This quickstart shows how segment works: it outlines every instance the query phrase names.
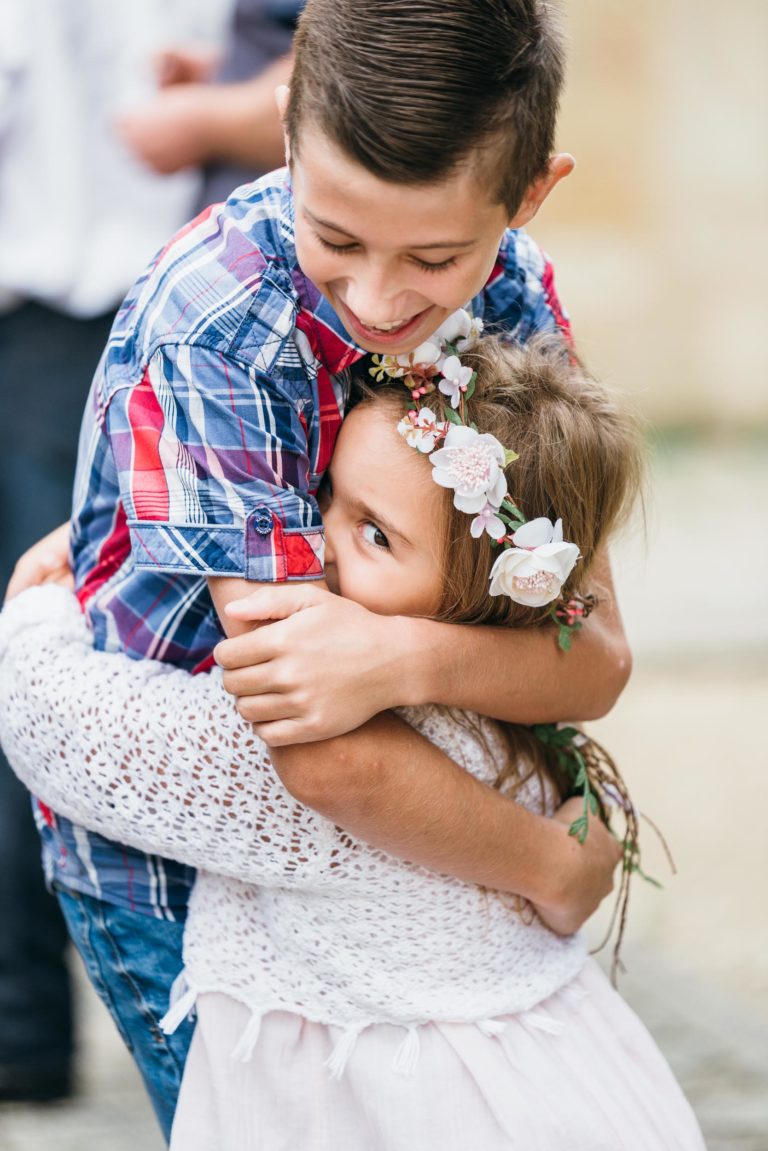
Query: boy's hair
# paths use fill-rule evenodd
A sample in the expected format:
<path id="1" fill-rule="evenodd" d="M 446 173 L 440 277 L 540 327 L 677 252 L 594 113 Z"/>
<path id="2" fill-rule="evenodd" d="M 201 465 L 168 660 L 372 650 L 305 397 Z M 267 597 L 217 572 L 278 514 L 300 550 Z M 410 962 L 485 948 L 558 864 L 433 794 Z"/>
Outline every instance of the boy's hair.
<path id="1" fill-rule="evenodd" d="M 443 181 L 463 164 L 480 162 L 476 175 L 488 187 L 495 202 L 503 203 L 512 219 L 532 182 L 545 172 L 554 147 L 554 134 L 564 67 L 562 40 L 552 7 L 543 0 L 365 0 L 309 0 L 298 25 L 287 121 L 293 151 L 300 153 L 302 127 L 310 121 L 350 157 L 378 177 L 396 183 L 419 185 Z"/>

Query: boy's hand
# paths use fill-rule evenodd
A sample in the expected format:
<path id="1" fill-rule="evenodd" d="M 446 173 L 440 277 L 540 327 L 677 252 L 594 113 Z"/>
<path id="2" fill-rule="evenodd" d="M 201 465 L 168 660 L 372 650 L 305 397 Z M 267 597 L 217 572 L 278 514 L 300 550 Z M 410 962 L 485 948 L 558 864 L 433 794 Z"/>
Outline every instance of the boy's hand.
<path id="1" fill-rule="evenodd" d="M 408 649 L 407 619 L 379 616 L 312 583 L 263 587 L 226 607 L 227 616 L 242 622 L 270 621 L 252 631 L 221 642 L 215 649 L 216 662 L 224 669 L 224 687 L 237 698 L 238 709 L 243 718 L 253 723 L 258 734 L 273 747 L 330 739 L 354 729 L 398 702 L 396 683 L 403 689 L 402 651 Z"/>
<path id="2" fill-rule="evenodd" d="M 612 890 L 614 872 L 623 855 L 622 846 L 598 817 L 590 816 L 588 833 L 583 845 L 573 836 L 569 837 L 569 846 L 564 855 L 557 898 L 547 905 L 534 904 L 539 917 L 550 929 L 562 935 L 569 935 L 580 929 Z M 566 831 L 574 820 L 583 814 L 584 806 L 581 796 L 568 799 L 555 813 L 552 819 L 565 825 Z"/>
<path id="3" fill-rule="evenodd" d="M 70 588 L 75 586 L 69 563 L 69 538 L 70 526 L 69 521 L 54 530 L 25 552 L 18 561 L 8 585 L 4 600 L 9 600 L 28 588 L 51 582 L 56 582 Z"/>

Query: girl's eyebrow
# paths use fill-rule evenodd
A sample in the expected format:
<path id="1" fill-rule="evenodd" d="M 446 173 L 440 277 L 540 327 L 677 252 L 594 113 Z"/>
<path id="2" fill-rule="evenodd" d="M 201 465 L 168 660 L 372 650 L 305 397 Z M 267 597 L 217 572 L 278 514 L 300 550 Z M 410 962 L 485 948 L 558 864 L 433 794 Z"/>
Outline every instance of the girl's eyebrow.
<path id="1" fill-rule="evenodd" d="M 401 530 L 377 511 L 368 507 L 363 501 L 355 500 L 357 510 L 362 518 L 369 519 L 384 531 L 385 535 L 390 536 L 395 536 L 406 545 L 411 546 L 411 540 L 403 534 Z"/>
<path id="2" fill-rule="evenodd" d="M 377 525 L 389 537 L 394 536 L 409 548 L 413 546 L 412 540 L 401 531 L 398 527 L 377 511 L 369 507 L 366 503 L 355 496 L 347 501 L 357 515 L 362 519 L 369 520 Z"/>
<path id="3" fill-rule="evenodd" d="M 456 249 L 467 248 L 476 244 L 476 239 L 468 240 L 449 240 L 427 243 L 416 243 L 402 246 L 411 250 L 426 250 L 451 248 Z M 303 206 L 303 213 L 312 223 L 336 232 L 347 237 L 351 240 L 357 241 L 357 237 L 342 227 L 331 221 L 318 217 L 307 208 Z"/>

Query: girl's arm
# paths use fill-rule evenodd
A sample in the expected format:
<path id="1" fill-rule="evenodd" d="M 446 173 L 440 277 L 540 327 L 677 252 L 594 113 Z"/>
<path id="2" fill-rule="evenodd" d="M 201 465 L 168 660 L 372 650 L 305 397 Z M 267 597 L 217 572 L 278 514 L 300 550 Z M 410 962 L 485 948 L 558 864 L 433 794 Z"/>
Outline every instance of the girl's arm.
<path id="1" fill-rule="evenodd" d="M 264 747 L 211 677 L 195 677 L 161 664 L 94 652 L 76 601 L 59 589 L 39 589 L 10 605 L 0 621 L 0 734 L 12 764 L 29 787 L 65 816 L 131 845 L 258 883 L 304 881 L 340 843 L 334 825 L 290 798 L 274 775 Z M 472 778 L 416 732 L 393 717 L 379 717 L 365 734 L 369 775 L 340 821 L 345 828 L 376 846 L 461 877 L 534 897 L 553 929 L 574 930 L 592 909 L 583 890 L 598 902 L 609 889 L 616 847 L 597 824 L 583 849 L 567 833 L 567 825 L 535 816 Z M 322 763 L 346 753 L 331 745 L 318 749 L 318 781 L 322 781 Z M 349 763 L 347 777 L 359 781 L 359 767 Z"/>
<path id="2" fill-rule="evenodd" d="M 219 674 L 194 676 L 161 663 L 95 652 L 87 625 L 74 596 L 59 587 L 30 590 L 7 606 L 0 619 L 0 737 L 9 760 L 20 779 L 43 801 L 68 819 L 133 847 L 260 885 L 306 885 L 323 872 L 328 876 L 331 852 L 337 865 L 356 845 L 323 817 L 296 802 L 283 787 L 270 762 L 268 749 L 241 718 L 221 685 Z"/>
<path id="3" fill-rule="evenodd" d="M 579 659 L 558 650 L 554 625 L 524 632 L 437 624 L 431 621 L 374 616 L 359 606 L 309 584 L 260 587 L 233 608 L 233 603 L 248 590 L 242 580 L 210 580 L 214 602 L 231 637 L 216 649 L 217 660 L 226 667 L 225 686 L 239 696 L 250 686 L 259 694 L 237 704 L 272 749 L 272 761 L 292 795 L 366 841 L 429 868 L 529 898 L 548 925 L 564 934 L 578 929 L 611 890 L 621 849 L 597 820 L 583 845 L 567 834 L 570 821 L 578 814 L 567 804 L 554 822 L 534 815 L 477 783 L 384 709 L 399 704 L 439 702 L 521 722 L 545 722 L 576 714 L 595 689 L 594 667 L 612 663 L 604 635 L 593 629 L 590 647 Z M 616 632 L 617 661 L 629 661 L 620 620 L 611 599 L 603 593 L 607 632 Z M 305 722 L 303 709 L 317 707 L 318 694 L 322 702 L 303 738 L 316 740 L 309 744 L 291 742 Z M 260 662 L 245 669 L 246 686 L 230 664 L 250 663 L 255 653 Z M 610 570 L 606 560 L 594 569 L 610 585 Z M 254 621 L 277 618 L 280 622 L 246 631 Z M 324 740 L 325 728 L 337 726 L 343 734 Z M 522 712 L 512 707 L 516 691 L 524 696 Z M 576 650 L 594 619 L 593 614 L 573 645 Z M 537 691 L 546 695 L 543 709 L 538 709 Z M 319 693 L 305 687 L 308 677 Z M 383 712 L 364 723 L 375 709 Z"/>
<path id="4" fill-rule="evenodd" d="M 395 716 L 383 711 L 355 730 L 311 745 L 274 746 L 270 723 L 254 727 L 272 748 L 272 762 L 292 795 L 367 842 L 429 868 L 493 888 L 523 895 L 537 907 L 542 918 L 555 930 L 576 931 L 612 889 L 613 872 L 622 852 L 601 823 L 583 846 L 567 834 L 569 824 L 536 816 L 476 781 Z M 227 634 L 257 640 L 269 627 L 247 633 L 255 625 L 231 612 L 231 606 L 253 586 L 240 579 L 219 578 L 208 580 L 214 602 Z M 312 584 L 297 584 L 291 588 L 312 603 L 347 602 Z M 336 634 L 325 637 L 325 665 L 335 687 Z M 463 644 L 483 628 L 450 628 Z M 368 682 L 367 667 L 373 652 L 361 652 L 358 676 Z M 294 657 L 305 663 L 314 656 L 295 639 Z M 255 598 L 285 589 L 269 585 L 251 593 Z M 551 629 L 541 629 L 546 640 L 556 650 L 556 641 Z M 361 626 L 371 614 L 354 603 Z M 490 684 L 501 673 L 485 668 L 484 680 Z M 347 706 L 347 693 L 333 699 L 336 709 Z M 396 703 L 412 703 L 407 691 Z M 402 619 L 404 624 L 431 622 Z M 482 683 L 474 692 L 482 700 Z M 390 638 L 380 637 L 385 651 Z M 561 819 L 574 817 L 569 808 Z M 451 702 L 426 698 L 420 702 Z M 489 715 L 488 707 L 474 709 Z"/>

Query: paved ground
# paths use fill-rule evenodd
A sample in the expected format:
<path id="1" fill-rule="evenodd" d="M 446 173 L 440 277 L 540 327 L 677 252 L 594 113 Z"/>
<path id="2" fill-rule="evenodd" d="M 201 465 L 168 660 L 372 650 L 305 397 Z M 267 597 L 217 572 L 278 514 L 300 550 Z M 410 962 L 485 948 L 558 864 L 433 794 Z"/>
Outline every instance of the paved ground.
<path id="1" fill-rule="evenodd" d="M 675 854 L 679 875 L 666 878 L 661 854 L 648 842 L 647 868 L 666 882 L 664 892 L 638 888 L 634 895 L 622 990 L 651 1030 L 673 1066 L 700 1119 L 710 1151 L 768 1151 L 768 926 L 764 878 L 768 871 L 768 839 L 764 827 L 768 801 L 768 777 L 763 718 L 768 700 L 768 598 L 765 594 L 768 542 L 764 492 L 768 494 L 768 456 L 760 442 L 706 445 L 680 441 L 656 456 L 656 500 L 649 516 L 648 542 L 643 555 L 634 543 L 618 549 L 618 582 L 636 658 L 636 673 L 629 691 L 598 731 L 622 764 L 638 803 L 662 824 Z M 160 1151 L 163 1145 L 135 1074 L 98 1001 L 83 987 L 82 1093 L 74 1103 L 48 1108 L 0 1108 L 0 1151 Z"/>

